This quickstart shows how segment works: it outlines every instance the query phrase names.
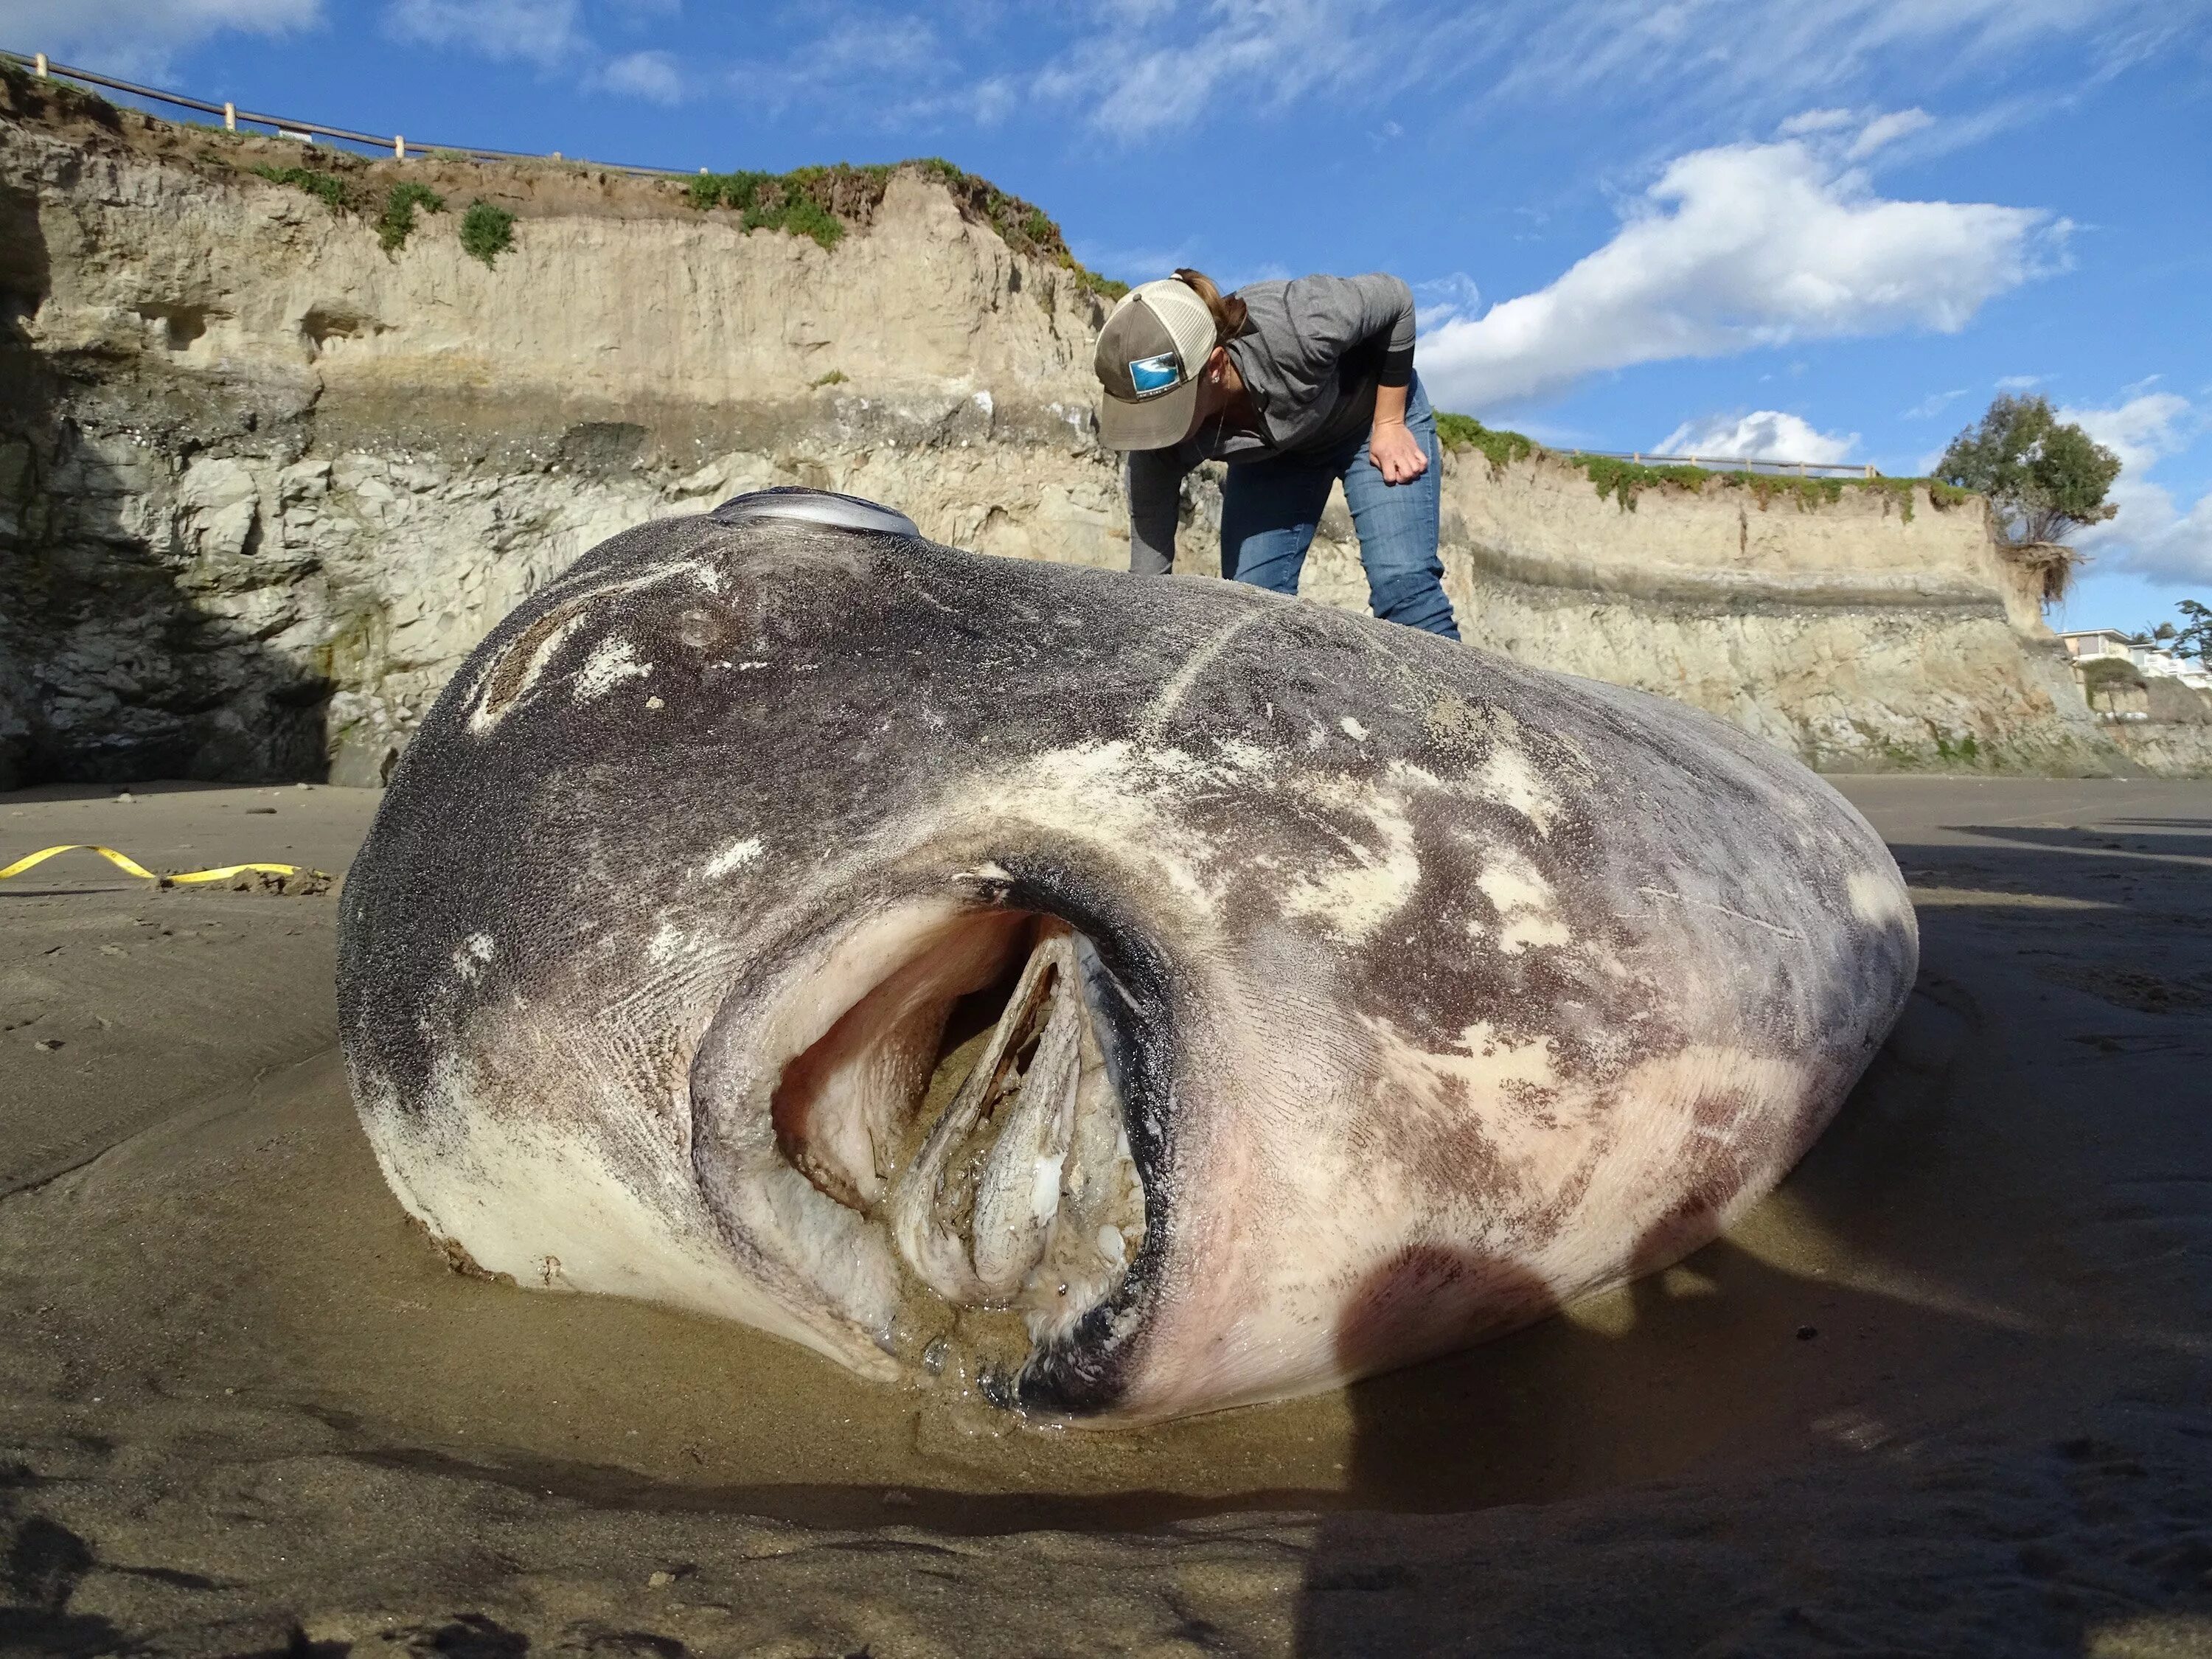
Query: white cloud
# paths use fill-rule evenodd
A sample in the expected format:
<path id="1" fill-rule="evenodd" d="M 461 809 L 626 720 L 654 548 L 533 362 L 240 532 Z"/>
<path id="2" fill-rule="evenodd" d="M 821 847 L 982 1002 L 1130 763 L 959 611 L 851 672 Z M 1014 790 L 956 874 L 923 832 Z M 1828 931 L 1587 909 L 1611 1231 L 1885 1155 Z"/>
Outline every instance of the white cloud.
<path id="1" fill-rule="evenodd" d="M 1167 0 L 1091 0 L 1079 33 L 1036 71 L 1034 92 L 1080 106 L 1097 128 L 1127 141 L 1185 127 L 1213 112 L 1279 112 L 1315 91 L 1376 107 L 1411 85 L 1457 83 L 1470 100 L 1555 113 L 1563 101 L 1656 97 L 1673 123 L 1720 115 L 1733 125 L 1779 113 L 1806 100 L 1893 82 L 1900 68 L 1925 83 L 1965 82 L 1981 91 L 2009 60 L 2036 45 L 2063 41 L 2085 81 L 2167 48 L 2203 26 L 2172 0 L 1495 0 L 1478 7 L 1442 0 L 1213 0 L 1178 6 Z M 1925 113 L 1906 110 L 1862 124 L 1850 110 L 1820 110 L 1798 118 L 1797 134 L 1853 125 L 1863 155 L 1929 126 Z M 2025 112 L 2005 108 L 1992 118 L 2008 123 Z"/>
<path id="2" fill-rule="evenodd" d="M 1539 103 L 1601 88 L 1664 93 L 1677 106 L 1698 103 L 1744 114 L 1872 84 L 1884 67 L 1905 67 L 1923 82 L 1984 83 L 2003 61 L 2035 45 L 2069 40 L 2083 80 L 2112 73 L 2203 29 L 2203 15 L 2172 0 L 1523 0 L 1512 7 L 1471 9 L 1469 35 L 1484 32 L 1513 60 L 1494 90 Z"/>
<path id="3" fill-rule="evenodd" d="M 1480 296 L 1477 284 L 1465 271 L 1455 271 L 1446 276 L 1412 284 L 1416 303 L 1416 325 L 1422 329 L 1433 328 L 1455 319 L 1473 317 L 1480 312 Z"/>
<path id="4" fill-rule="evenodd" d="M 549 70 L 570 58 L 586 45 L 579 27 L 580 0 L 392 0 L 386 12 L 386 27 L 400 40 L 431 46 L 460 47 L 496 60 L 522 61 Z"/>
<path id="5" fill-rule="evenodd" d="M 1403 49 L 1413 44 L 1415 13 L 1385 8 L 1380 0 L 1212 0 L 1212 3 L 1181 11 L 1161 6 L 1109 5 L 1104 27 L 1080 38 L 1039 70 L 1031 84 L 1037 96 L 1085 106 L 1093 127 L 1128 142 L 1190 125 L 1232 95 L 1240 108 L 1276 112 L 1316 88 L 1350 86 L 1369 92 L 1408 79 Z M 1166 26 L 1144 33 L 1143 24 Z"/>
<path id="6" fill-rule="evenodd" d="M 2018 392 L 2031 389 L 2041 384 L 2045 377 L 2034 374 L 2016 374 L 2001 377 L 1994 382 L 1995 389 L 2002 392 Z"/>
<path id="7" fill-rule="evenodd" d="M 1386 140 L 1409 88 L 1447 89 L 1455 101 L 1506 120 L 1555 119 L 1569 103 L 1611 120 L 1615 140 L 1647 114 L 1669 131 L 1740 130 L 1820 99 L 1863 98 L 1899 83 L 1968 86 L 1983 99 L 2032 47 L 2065 52 L 2077 84 L 2206 32 L 2175 0 L 1085 0 L 1054 8 L 973 0 L 928 7 L 898 0 L 831 0 L 787 14 L 816 20 L 816 33 L 795 45 L 733 66 L 732 82 L 747 95 L 826 123 L 893 127 L 998 123 L 1029 105 L 1065 110 L 1100 134 L 1134 145 L 1207 123 L 1356 112 Z M 1848 129 L 1863 155 L 1899 143 L 1923 155 L 1939 130 L 1948 148 L 2049 111 L 2048 93 L 2008 100 L 1934 125 L 1922 111 L 1820 110 L 1796 118 L 1793 137 Z M 467 0 L 395 0 L 443 10 Z M 629 0 L 654 9 L 673 0 Z"/>
<path id="8" fill-rule="evenodd" d="M 611 60 L 594 77 L 592 83 L 608 91 L 638 97 L 665 105 L 678 104 L 685 95 L 685 85 L 673 54 L 665 51 L 638 51 Z"/>
<path id="9" fill-rule="evenodd" d="M 171 72 L 173 56 L 222 32 L 277 34 L 317 27 L 323 20 L 320 0 L 10 0 L 5 9 L 9 47 L 27 52 L 45 52 L 52 58 L 80 68 L 129 78 L 157 80 Z"/>
<path id="10" fill-rule="evenodd" d="M 1958 388 L 1931 393 L 1913 406 L 1901 412 L 1900 418 L 1912 420 L 1933 418 L 1957 399 L 1966 395 L 1966 388 Z"/>
<path id="11" fill-rule="evenodd" d="M 988 125 L 1010 107 L 1010 87 L 1001 75 L 969 78 L 933 21 L 920 15 L 866 14 L 840 15 L 800 48 L 779 58 L 742 61 L 728 72 L 728 85 L 749 101 L 776 113 L 796 109 L 818 116 L 829 112 L 841 123 L 894 127 L 952 117 Z"/>
<path id="12" fill-rule="evenodd" d="M 1540 291 L 1497 304 L 1480 318 L 1449 320 L 1422 341 L 1422 374 L 1450 405 L 1480 412 L 1514 400 L 1555 392 L 1583 375 L 1649 362 L 1717 356 L 1807 339 L 1876 334 L 1914 328 L 1957 331 L 1985 301 L 2040 273 L 2071 227 L 2039 209 L 1881 198 L 1848 161 L 1864 126 L 1700 150 L 1668 163 L 1612 240 Z"/>
<path id="13" fill-rule="evenodd" d="M 2107 496 L 2119 509 L 2116 518 L 2079 532 L 2074 543 L 2107 567 L 2160 582 L 2180 584 L 2212 580 L 2212 491 L 2202 495 L 2185 514 L 2178 507 L 2169 489 L 2143 476 L 2160 460 L 2188 449 L 2209 423 L 2187 399 L 2178 394 L 2145 392 L 2105 409 L 2060 407 L 2056 412 L 2062 420 L 2078 422 L 2092 438 L 2118 453 L 2124 467 Z"/>
<path id="14" fill-rule="evenodd" d="M 1876 115 L 1868 122 L 1846 152 L 1850 160 L 1861 160 L 1889 145 L 1934 125 L 1934 118 L 1917 107 Z"/>
<path id="15" fill-rule="evenodd" d="M 1738 416 L 1715 416 L 1680 425 L 1661 441 L 1654 453 L 1711 459 L 1763 459 L 1790 463 L 1836 464 L 1846 461 L 1859 442 L 1859 434 L 1839 435 L 1820 432 L 1798 416 L 1776 410 L 1760 410 Z"/>

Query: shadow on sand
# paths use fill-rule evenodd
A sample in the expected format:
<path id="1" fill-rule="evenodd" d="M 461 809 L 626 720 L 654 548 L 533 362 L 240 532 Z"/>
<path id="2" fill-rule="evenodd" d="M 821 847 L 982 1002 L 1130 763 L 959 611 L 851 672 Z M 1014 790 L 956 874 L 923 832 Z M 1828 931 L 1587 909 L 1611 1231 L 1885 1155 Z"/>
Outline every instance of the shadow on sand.
<path id="1" fill-rule="evenodd" d="M 2122 830 L 1959 827 L 1966 842 L 1894 848 L 1922 890 L 1923 973 L 1904 1021 L 1827 1133 L 1772 1200 L 1684 1264 L 1500 1341 L 1355 1388 L 1347 1513 L 1322 1521 L 1297 1616 L 1301 1654 L 2212 1651 L 2212 1546 L 2204 1542 L 2212 1446 L 2199 1409 L 2212 1367 L 2212 1116 L 2203 1110 L 2212 1008 L 2182 994 L 2212 966 L 2204 821 L 2140 819 Z M 2182 1620 L 2157 1626 L 2166 1648 L 2109 1645 L 2142 1618 Z"/>

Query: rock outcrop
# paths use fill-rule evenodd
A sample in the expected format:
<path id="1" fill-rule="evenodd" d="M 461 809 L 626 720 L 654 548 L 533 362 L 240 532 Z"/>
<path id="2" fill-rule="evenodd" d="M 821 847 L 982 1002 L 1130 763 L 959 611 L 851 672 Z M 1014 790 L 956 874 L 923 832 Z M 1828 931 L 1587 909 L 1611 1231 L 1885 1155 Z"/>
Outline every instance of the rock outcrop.
<path id="1" fill-rule="evenodd" d="M 11 74 L 0 83 L 0 546 L 9 575 L 0 623 L 0 786 L 45 777 L 383 778 L 421 712 L 470 646 L 515 601 L 599 539 L 655 514 L 695 511 L 741 489 L 799 481 L 893 502 L 935 538 L 995 553 L 1119 568 L 1127 556 L 1117 463 L 1092 438 L 1091 349 L 1104 306 L 1079 270 L 1023 251 L 927 168 L 894 171 L 836 246 L 690 206 L 681 185 L 563 164 L 356 163 L 356 190 L 422 179 L 448 200 L 391 251 L 368 221 L 251 170 L 299 160 L 295 145 L 173 128 Z M 1473 452 L 1447 460 L 1447 581 L 1468 638 L 1535 662 L 1683 696 L 1826 766 L 1943 764 L 2100 772 L 2130 763 L 2087 710 L 2047 634 L 1991 550 L 1982 509 L 1872 488 L 1813 504 L 1727 486 L 1602 498 L 1579 470 L 1540 453 L 1496 465 Z M 1310 597 L 1359 609 L 1365 594 L 1341 502 L 1325 519 L 1305 584 Z M 489 265 L 464 252 L 453 224 L 472 198 L 515 211 L 513 245 Z M 1186 566 L 1217 570 L 1218 480 L 1194 479 L 1187 501 Z"/>

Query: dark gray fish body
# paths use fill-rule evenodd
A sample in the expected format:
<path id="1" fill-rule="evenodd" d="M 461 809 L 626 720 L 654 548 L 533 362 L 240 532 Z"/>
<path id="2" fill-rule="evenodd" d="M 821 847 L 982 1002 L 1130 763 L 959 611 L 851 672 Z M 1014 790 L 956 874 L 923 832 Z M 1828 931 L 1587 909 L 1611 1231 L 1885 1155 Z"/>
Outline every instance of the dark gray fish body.
<path id="1" fill-rule="evenodd" d="M 604 544 L 501 623 L 447 688 L 407 752 L 344 892 L 341 1024 L 362 1120 L 394 1191 L 433 1233 L 520 1283 L 641 1296 L 748 1322 L 888 1380 L 915 1362 L 933 1309 L 1012 1308 L 1032 1343 L 1012 1391 L 1039 1410 L 1148 1419 L 1302 1393 L 1473 1341 L 1687 1253 L 1780 1178 L 1826 1125 L 1899 1012 L 1917 963 L 1915 923 L 1894 861 L 1849 804 L 1791 758 L 1687 708 L 1228 583 L 1159 580 L 981 556 L 929 544 L 883 509 L 796 493 L 641 527 Z M 924 1099 L 955 1019 L 974 1068 Z"/>

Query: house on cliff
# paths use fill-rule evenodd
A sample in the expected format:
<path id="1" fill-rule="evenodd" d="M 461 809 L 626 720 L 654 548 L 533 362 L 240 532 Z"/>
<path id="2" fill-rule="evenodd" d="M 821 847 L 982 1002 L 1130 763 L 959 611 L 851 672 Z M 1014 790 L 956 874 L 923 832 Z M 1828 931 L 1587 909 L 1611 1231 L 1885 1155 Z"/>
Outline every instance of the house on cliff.
<path id="1" fill-rule="evenodd" d="M 2212 670 L 2203 661 L 2180 658 L 2151 642 L 2136 641 L 2115 629 L 2062 631 L 2057 636 L 2070 658 L 2078 665 L 2101 659 L 2125 661 L 2144 678 L 2174 678 L 2194 690 L 2212 692 Z"/>

